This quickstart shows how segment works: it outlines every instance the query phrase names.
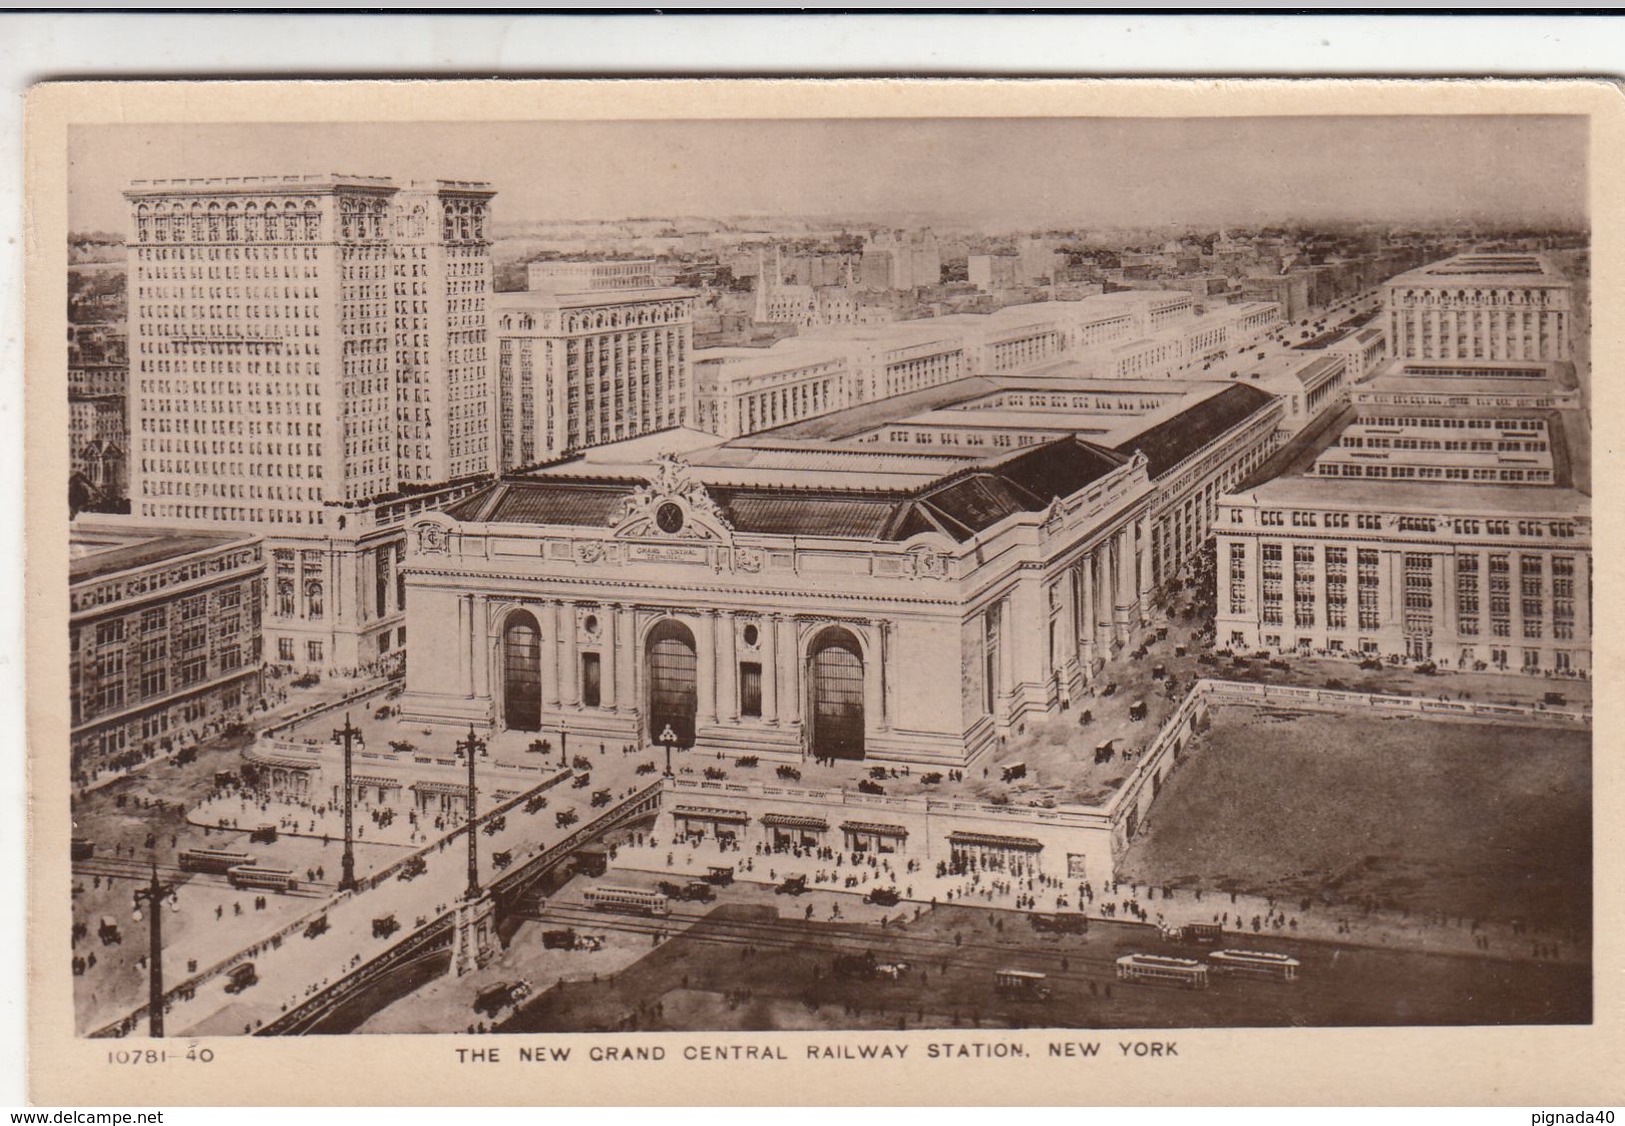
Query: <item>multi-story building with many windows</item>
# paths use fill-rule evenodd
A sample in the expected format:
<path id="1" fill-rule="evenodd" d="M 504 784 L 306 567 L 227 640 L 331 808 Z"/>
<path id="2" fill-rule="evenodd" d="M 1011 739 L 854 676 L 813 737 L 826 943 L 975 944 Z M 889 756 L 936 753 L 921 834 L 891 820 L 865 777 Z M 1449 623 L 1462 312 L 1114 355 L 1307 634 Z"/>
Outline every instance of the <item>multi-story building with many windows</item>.
<path id="1" fill-rule="evenodd" d="M 1394 277 L 1386 283 L 1388 339 L 1392 355 L 1401 360 L 1565 361 L 1572 358 L 1572 284 L 1542 255 L 1515 253 L 1472 253 L 1446 259 Z"/>
<path id="2" fill-rule="evenodd" d="M 1256 481 L 1223 498 L 1217 526 L 1219 640 L 1248 648 L 1349 650 L 1452 665 L 1547 672 L 1589 669 L 1591 661 L 1591 530 L 1587 436 L 1579 412 L 1490 402 L 1472 406 L 1399 405 L 1403 390 L 1373 391 L 1376 397 L 1338 407 L 1323 425 L 1306 431 L 1261 470 Z"/>
<path id="3" fill-rule="evenodd" d="M 388 179 L 350 175 L 136 181 L 129 188 L 130 487 L 133 518 L 187 526 L 237 526 L 263 533 L 277 568 L 267 612 L 267 641 L 301 667 L 367 667 L 399 648 L 403 627 L 399 605 L 372 597 L 373 583 L 394 566 L 402 541 L 390 501 L 410 492 L 422 503 L 476 487 L 494 471 L 494 429 L 485 304 L 490 294 L 489 185 L 445 180 L 399 187 Z"/>
<path id="4" fill-rule="evenodd" d="M 505 470 L 552 460 L 571 452 L 689 423 L 693 416 L 692 348 L 694 291 L 676 288 L 625 288 L 623 274 L 615 273 L 599 288 L 576 293 L 536 292 L 502 294 L 496 304 L 499 464 Z M 567 263 L 547 263 L 563 271 Z"/>
<path id="5" fill-rule="evenodd" d="M 209 726 L 231 721 L 258 695 L 261 663 L 261 612 L 265 562 L 262 541 L 251 535 L 104 524 L 86 519 L 75 524 L 70 537 L 69 605 L 72 768 L 76 786 L 92 784 L 103 772 L 133 765 L 180 741 L 196 738 Z"/>

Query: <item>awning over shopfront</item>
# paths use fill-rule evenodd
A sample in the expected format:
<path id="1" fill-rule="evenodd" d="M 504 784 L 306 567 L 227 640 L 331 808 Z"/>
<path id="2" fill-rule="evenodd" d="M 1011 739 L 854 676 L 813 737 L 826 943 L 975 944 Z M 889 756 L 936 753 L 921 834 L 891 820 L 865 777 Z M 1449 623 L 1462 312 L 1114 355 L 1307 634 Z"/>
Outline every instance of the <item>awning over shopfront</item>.
<path id="1" fill-rule="evenodd" d="M 352 776 L 352 784 L 356 786 L 370 786 L 380 789 L 401 788 L 405 785 L 402 780 L 383 776 L 366 774 L 357 774 Z"/>
<path id="2" fill-rule="evenodd" d="M 826 819 L 809 816 L 774 813 L 765 813 L 760 819 L 762 824 L 770 827 L 814 830 L 820 832 L 827 831 L 828 825 Z"/>
<path id="3" fill-rule="evenodd" d="M 1035 839 L 970 832 L 956 831 L 949 835 L 950 846 L 968 846 L 1019 851 L 1036 852 L 1043 850 L 1042 843 Z"/>
<path id="4" fill-rule="evenodd" d="M 676 806 L 673 811 L 674 818 L 743 824 L 749 823 L 749 815 L 743 811 L 691 806 Z"/>
<path id="5" fill-rule="evenodd" d="M 273 769 L 282 769 L 300 771 L 312 771 L 320 768 L 320 763 L 309 759 L 286 758 L 273 755 L 257 754 L 250 761 L 260 766 Z"/>
<path id="6" fill-rule="evenodd" d="M 850 833 L 906 838 L 909 834 L 907 829 L 903 826 L 861 822 L 843 822 L 840 827 L 843 831 Z"/>

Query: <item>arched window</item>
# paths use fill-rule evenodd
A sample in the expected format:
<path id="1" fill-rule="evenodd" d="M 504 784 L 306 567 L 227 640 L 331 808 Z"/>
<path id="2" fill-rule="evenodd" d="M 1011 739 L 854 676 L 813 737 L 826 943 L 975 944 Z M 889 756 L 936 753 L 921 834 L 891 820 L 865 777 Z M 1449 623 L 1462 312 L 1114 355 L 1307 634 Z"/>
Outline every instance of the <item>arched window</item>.
<path id="1" fill-rule="evenodd" d="M 832 625 L 820 633 L 809 649 L 812 737 L 813 752 L 823 756 L 860 759 L 864 757 L 865 713 L 865 667 L 860 643 L 848 629 Z"/>
<path id="2" fill-rule="evenodd" d="M 208 206 L 207 216 L 208 240 L 216 243 L 221 237 L 221 227 L 220 204 L 216 201 L 211 201 Z"/>
<path id="3" fill-rule="evenodd" d="M 137 206 L 136 213 L 137 237 L 139 242 L 144 243 L 150 241 L 152 221 L 150 208 L 146 203 L 142 203 Z"/>
<path id="4" fill-rule="evenodd" d="M 194 201 L 190 208 L 190 224 L 189 239 L 194 242 L 204 242 L 207 238 L 207 229 L 203 206 L 200 202 Z"/>
<path id="5" fill-rule="evenodd" d="M 225 237 L 227 241 L 232 242 L 240 241 L 241 235 L 239 209 L 239 205 L 234 201 L 228 203 L 225 209 Z"/>
<path id="6" fill-rule="evenodd" d="M 304 204 L 304 241 L 314 242 L 320 239 L 320 213 L 314 200 L 307 200 Z"/>
<path id="7" fill-rule="evenodd" d="M 261 227 L 258 206 L 255 202 L 251 201 L 245 205 L 243 227 L 245 241 L 258 241 L 261 237 Z"/>
<path id="8" fill-rule="evenodd" d="M 539 730 L 542 698 L 540 669 L 541 635 L 536 619 L 527 611 L 519 610 L 509 614 L 504 625 L 502 645 L 503 659 L 503 714 L 507 728 L 523 730 Z"/>
<path id="9" fill-rule="evenodd" d="M 307 603 L 307 615 L 310 620 L 322 619 L 324 612 L 324 597 L 323 585 L 320 580 L 308 580 L 305 585 L 305 591 Z"/>

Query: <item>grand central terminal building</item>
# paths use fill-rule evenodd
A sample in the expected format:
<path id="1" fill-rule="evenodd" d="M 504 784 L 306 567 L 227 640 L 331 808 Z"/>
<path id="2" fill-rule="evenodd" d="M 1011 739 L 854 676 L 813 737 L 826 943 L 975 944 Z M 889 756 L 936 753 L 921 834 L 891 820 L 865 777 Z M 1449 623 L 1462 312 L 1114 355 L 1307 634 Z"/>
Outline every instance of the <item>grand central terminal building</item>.
<path id="1" fill-rule="evenodd" d="M 1224 384 L 1185 384 L 1145 389 L 1012 379 L 971 379 L 915 404 L 908 395 L 732 442 L 680 430 L 609 446 L 529 475 L 511 477 L 410 525 L 406 578 L 410 625 L 425 657 L 411 661 L 401 711 L 407 723 L 474 725 L 606 744 L 675 745 L 798 759 L 803 755 L 961 766 L 1036 718 L 1068 708 L 1115 649 L 1134 640 L 1152 612 L 1154 519 L 1179 500 L 1160 495 L 1159 480 L 1211 495 L 1268 456 L 1280 407 L 1272 397 Z M 922 444 L 875 427 L 927 409 L 938 425 L 956 407 L 987 444 Z M 1011 396 L 1056 395 L 1043 417 Z"/>

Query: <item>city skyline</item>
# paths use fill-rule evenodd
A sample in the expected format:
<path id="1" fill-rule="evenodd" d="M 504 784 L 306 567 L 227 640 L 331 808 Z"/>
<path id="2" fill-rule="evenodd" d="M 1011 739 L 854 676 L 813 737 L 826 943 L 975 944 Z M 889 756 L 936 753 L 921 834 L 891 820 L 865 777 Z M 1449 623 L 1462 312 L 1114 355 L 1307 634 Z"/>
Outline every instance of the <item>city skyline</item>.
<path id="1" fill-rule="evenodd" d="M 994 227 L 1127 227 L 1339 221 L 1571 224 L 1587 221 L 1585 120 L 1534 114 L 1527 117 L 1348 117 L 1329 130 L 1324 119 L 1266 118 L 593 122 L 333 125 L 101 126 L 75 128 L 70 144 L 69 228 L 76 232 L 125 229 L 123 201 L 105 186 L 145 178 L 339 172 L 413 179 L 487 179 L 499 189 L 493 219 L 500 224 L 655 217 L 912 218 Z M 1487 165 L 1499 168 L 1493 179 L 1478 174 Z"/>

